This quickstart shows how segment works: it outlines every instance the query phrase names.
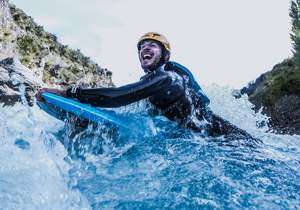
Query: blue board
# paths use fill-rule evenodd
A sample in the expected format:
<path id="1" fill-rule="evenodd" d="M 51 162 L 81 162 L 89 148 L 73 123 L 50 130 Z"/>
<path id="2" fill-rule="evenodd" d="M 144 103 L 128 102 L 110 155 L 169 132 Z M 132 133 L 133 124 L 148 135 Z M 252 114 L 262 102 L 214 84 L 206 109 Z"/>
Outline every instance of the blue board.
<path id="1" fill-rule="evenodd" d="M 125 116 L 125 117 L 118 114 L 111 110 L 107 110 L 94 107 L 87 104 L 80 103 L 80 102 L 75 100 L 66 98 L 55 94 L 49 93 L 43 93 L 42 96 L 45 102 L 37 102 L 38 106 L 43 110 L 52 116 L 56 118 L 61 120 L 65 120 L 69 114 L 73 115 L 77 117 L 82 120 L 95 123 L 108 122 L 120 128 L 129 129 L 139 134 L 143 132 L 144 126 L 141 125 L 141 122 L 137 122 L 136 119 Z"/>

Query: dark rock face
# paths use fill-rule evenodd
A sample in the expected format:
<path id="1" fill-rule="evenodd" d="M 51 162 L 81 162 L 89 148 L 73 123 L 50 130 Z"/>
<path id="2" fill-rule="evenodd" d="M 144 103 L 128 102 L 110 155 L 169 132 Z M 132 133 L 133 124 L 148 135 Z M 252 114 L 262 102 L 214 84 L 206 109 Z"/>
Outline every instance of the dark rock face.
<path id="1" fill-rule="evenodd" d="M 274 111 L 273 116 L 270 122 L 272 126 L 276 128 L 280 131 L 284 133 L 292 133 L 300 135 L 300 96 L 294 95 L 290 95 L 288 96 L 284 96 L 277 101 L 274 106 Z"/>
<path id="2" fill-rule="evenodd" d="M 287 59 L 281 63 L 274 66 L 272 70 L 262 75 L 254 82 L 245 87 L 240 90 L 240 94 L 246 94 L 249 96 L 249 100 L 255 105 L 255 109 L 257 110 L 263 107 L 263 112 L 270 117 L 269 125 L 277 131 L 281 133 L 296 134 L 300 135 L 300 67 L 296 63 L 294 59 Z M 238 97 L 240 95 L 235 93 L 235 96 Z"/>
<path id="3" fill-rule="evenodd" d="M 59 87 L 63 88 L 70 85 L 77 85 L 87 87 L 108 87 L 113 86 L 111 77 L 112 73 L 106 69 L 102 68 L 88 57 L 84 56 L 79 50 L 74 50 L 58 42 L 56 36 L 44 30 L 42 26 L 37 25 L 30 16 L 26 15 L 23 11 L 17 8 L 6 0 L 0 0 L 0 103 L 7 105 L 12 105 L 17 102 L 28 102 L 32 104 L 33 95 L 37 88 L 42 86 L 53 87 Z"/>
<path id="4" fill-rule="evenodd" d="M 34 90 L 41 86 L 37 83 L 39 82 L 34 79 L 35 76 L 30 70 L 23 66 L 12 58 L 8 58 L 0 61 L 0 101 L 4 106 L 16 104 L 14 103 L 19 102 L 29 103 L 29 105 L 32 105 L 33 101 Z"/>

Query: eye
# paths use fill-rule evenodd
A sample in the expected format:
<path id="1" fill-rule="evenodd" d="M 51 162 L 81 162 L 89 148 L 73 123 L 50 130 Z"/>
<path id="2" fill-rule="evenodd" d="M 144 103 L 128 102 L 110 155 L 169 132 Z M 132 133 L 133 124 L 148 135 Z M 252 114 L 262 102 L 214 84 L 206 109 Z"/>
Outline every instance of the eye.
<path id="1" fill-rule="evenodd" d="M 146 45 L 144 44 L 140 46 L 140 49 L 142 49 L 146 47 Z"/>

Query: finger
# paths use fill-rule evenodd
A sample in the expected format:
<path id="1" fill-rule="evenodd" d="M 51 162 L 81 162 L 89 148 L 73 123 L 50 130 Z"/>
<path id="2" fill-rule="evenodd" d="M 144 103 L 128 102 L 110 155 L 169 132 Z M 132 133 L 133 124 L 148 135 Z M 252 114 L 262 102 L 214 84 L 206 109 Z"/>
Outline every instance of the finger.
<path id="1" fill-rule="evenodd" d="M 36 94 L 35 96 L 38 101 L 43 102 L 45 101 L 43 97 L 42 96 L 42 95 L 45 91 L 42 89 L 40 89 Z"/>

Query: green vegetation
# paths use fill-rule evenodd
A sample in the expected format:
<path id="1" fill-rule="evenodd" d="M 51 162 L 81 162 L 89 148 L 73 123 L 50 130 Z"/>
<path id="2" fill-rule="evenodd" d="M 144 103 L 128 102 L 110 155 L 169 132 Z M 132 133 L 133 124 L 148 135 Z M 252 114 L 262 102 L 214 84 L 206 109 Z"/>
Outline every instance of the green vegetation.
<path id="1" fill-rule="evenodd" d="M 296 95 L 300 96 L 300 72 L 299 68 L 295 63 L 295 59 L 287 59 L 281 63 L 274 66 L 273 70 L 265 74 L 265 79 L 262 84 L 258 85 L 256 91 L 250 96 L 250 100 L 259 106 L 263 105 L 264 107 L 273 109 L 275 104 L 281 97 L 289 95 Z"/>
<path id="2" fill-rule="evenodd" d="M 270 117 L 269 125 L 281 132 L 286 133 L 293 133 L 300 134 L 300 122 L 299 118 L 300 108 L 299 106 L 300 102 L 300 0 L 291 0 L 290 14 L 292 26 L 292 30 L 290 34 L 293 46 L 293 57 L 285 60 L 282 62 L 274 66 L 272 70 L 263 74 L 253 83 L 247 88 L 242 91 L 248 93 L 249 99 L 255 106 L 256 109 L 263 107 L 263 111 Z"/>
<path id="3" fill-rule="evenodd" d="M 300 0 L 293 0 L 295 1 L 291 1 L 290 16 L 292 20 L 292 30 L 291 37 L 293 44 L 293 51 L 295 58 L 295 60 L 299 66 L 300 62 Z"/>
<path id="4" fill-rule="evenodd" d="M 20 49 L 22 53 L 23 54 L 36 53 L 39 49 L 40 48 L 38 44 L 35 40 L 34 38 L 29 35 L 22 35 L 17 38 L 17 43 L 20 48 Z"/>
<path id="5" fill-rule="evenodd" d="M 36 56 L 38 56 L 42 49 L 42 48 L 35 38 L 31 36 L 26 34 L 27 35 L 22 35 L 17 38 L 17 47 L 21 56 L 20 61 L 25 65 L 30 68 L 33 67 L 33 63 L 34 61 L 33 57 Z"/>
<path id="6" fill-rule="evenodd" d="M 17 53 L 22 64 L 32 70 L 43 69 L 43 80 L 46 84 L 51 85 L 55 84 L 58 85 L 65 85 L 76 84 L 82 80 L 85 80 L 92 85 L 102 84 L 113 85 L 111 79 L 111 72 L 105 70 L 100 67 L 88 57 L 82 54 L 79 49 L 74 50 L 65 45 L 61 44 L 56 36 L 56 35 L 46 32 L 43 27 L 36 24 L 31 17 L 26 15 L 23 11 L 17 8 L 14 5 L 10 5 L 10 10 L 14 22 L 20 29 L 21 32 L 17 33 L 16 42 Z M 5 32 L 2 28 L 0 35 L 0 40 L 5 39 L 5 37 L 10 36 L 10 31 Z"/>

